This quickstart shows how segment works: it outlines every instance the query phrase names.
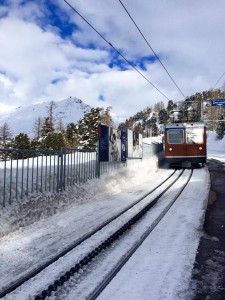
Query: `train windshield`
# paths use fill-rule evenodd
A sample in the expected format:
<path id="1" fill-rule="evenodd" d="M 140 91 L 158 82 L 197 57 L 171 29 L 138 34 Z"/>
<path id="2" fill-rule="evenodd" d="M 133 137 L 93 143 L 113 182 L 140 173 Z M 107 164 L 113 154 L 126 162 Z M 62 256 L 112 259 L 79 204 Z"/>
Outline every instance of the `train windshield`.
<path id="1" fill-rule="evenodd" d="M 167 135 L 168 139 L 168 144 L 180 144 L 184 143 L 184 130 L 182 129 L 174 129 L 166 131 L 169 133 Z"/>
<path id="2" fill-rule="evenodd" d="M 201 144 L 203 143 L 203 139 L 204 129 L 202 128 L 187 128 L 186 131 L 186 143 L 193 144 Z"/>

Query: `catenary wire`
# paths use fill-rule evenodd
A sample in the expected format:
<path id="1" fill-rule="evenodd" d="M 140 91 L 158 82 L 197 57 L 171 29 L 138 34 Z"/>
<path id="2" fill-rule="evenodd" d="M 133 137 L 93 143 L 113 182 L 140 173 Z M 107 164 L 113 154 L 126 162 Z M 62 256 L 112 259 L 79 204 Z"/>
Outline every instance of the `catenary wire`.
<path id="1" fill-rule="evenodd" d="M 125 6 L 122 2 L 121 0 L 118 0 L 121 4 L 124 9 L 132 21 L 143 38 L 151 50 L 152 51 L 159 62 L 175 85 L 184 98 L 186 98 L 186 97 L 181 90 L 175 81 L 169 73 L 168 71 L 158 56 L 149 43 L 141 31 L 131 15 L 130 14 Z"/>
<path id="2" fill-rule="evenodd" d="M 215 88 L 225 74 L 225 71 L 220 77 L 214 86 L 213 89 L 215 89 Z"/>
<path id="3" fill-rule="evenodd" d="M 63 0 L 67 5 L 83 19 L 98 35 L 109 45 L 117 52 L 119 56 L 120 56 L 136 71 L 153 87 L 163 96 L 168 100 L 171 100 L 161 91 L 145 76 L 129 61 L 125 58 L 126 57 L 110 43 L 100 32 L 95 29 L 93 25 L 92 25 L 76 10 L 67 0 Z"/>

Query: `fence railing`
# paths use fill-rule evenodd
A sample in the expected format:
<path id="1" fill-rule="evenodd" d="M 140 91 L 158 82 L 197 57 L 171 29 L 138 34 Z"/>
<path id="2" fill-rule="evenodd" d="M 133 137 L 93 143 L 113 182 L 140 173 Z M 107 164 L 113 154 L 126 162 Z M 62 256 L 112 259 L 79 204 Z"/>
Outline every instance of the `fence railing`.
<path id="1" fill-rule="evenodd" d="M 0 155 L 1 159 L 0 164 L 0 202 L 4 207 L 8 202 L 10 205 L 13 199 L 21 199 L 30 194 L 36 194 L 45 192 L 59 192 L 65 190 L 67 186 L 72 186 L 76 184 L 84 183 L 96 176 L 96 150 L 64 149 L 61 151 L 44 151 L 26 150 L 0 149 Z"/>
<path id="2" fill-rule="evenodd" d="M 85 149 L 65 148 L 59 151 L 47 150 L 26 150 L 4 149 L 0 149 L 0 203 L 4 208 L 7 204 L 11 204 L 13 200 L 20 199 L 32 194 L 49 193 L 60 192 L 66 190 L 67 187 L 87 182 L 89 180 L 100 176 L 124 165 L 122 162 L 98 162 L 97 150 Z M 146 158 L 151 156 L 160 151 L 161 151 L 159 146 L 143 144 L 143 157 Z"/>

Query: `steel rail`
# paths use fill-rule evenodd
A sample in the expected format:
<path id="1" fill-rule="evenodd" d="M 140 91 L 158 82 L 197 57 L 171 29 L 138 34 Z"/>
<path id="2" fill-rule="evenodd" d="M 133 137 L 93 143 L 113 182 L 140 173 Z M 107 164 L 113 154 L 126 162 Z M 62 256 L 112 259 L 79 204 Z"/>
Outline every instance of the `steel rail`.
<path id="1" fill-rule="evenodd" d="M 186 183 L 183 186 L 173 199 L 165 208 L 151 225 L 142 235 L 140 238 L 119 262 L 111 271 L 93 292 L 93 293 L 86 298 L 86 300 L 95 300 L 101 293 L 116 275 L 122 268 L 130 258 L 137 250 L 141 245 L 144 241 L 158 224 L 169 210 L 179 197 L 182 192 L 189 182 L 191 178 L 193 173 L 193 169 L 192 169 Z"/>
<path id="2" fill-rule="evenodd" d="M 127 206 L 121 211 L 120 212 L 98 226 L 93 230 L 84 235 L 80 238 L 75 241 L 55 256 L 36 268 L 31 271 L 11 285 L 0 292 L 0 298 L 1 298 L 14 291 L 15 290 L 27 281 L 34 277 L 46 268 L 48 267 L 59 259 L 64 256 L 79 245 L 96 233 L 113 221 L 119 217 L 127 211 L 136 205 L 156 190 L 167 181 L 175 174 L 177 170 L 174 170 L 168 177 L 155 187 L 146 193 L 131 204 Z"/>
<path id="3" fill-rule="evenodd" d="M 109 247 L 112 243 L 122 235 L 128 230 L 139 220 L 147 213 L 150 208 L 154 206 L 157 202 L 169 189 L 182 175 L 185 169 L 183 169 L 181 173 L 157 196 L 153 199 L 146 205 L 135 215 L 121 227 L 112 234 L 100 244 L 93 250 L 87 254 L 77 263 L 69 270 L 63 274 L 60 278 L 56 280 L 45 289 L 37 295 L 35 296 L 34 300 L 42 300 L 51 295 L 52 292 L 57 290 L 59 287 L 63 286 L 66 281 L 67 281 L 76 273 L 89 263 L 105 249 Z"/>

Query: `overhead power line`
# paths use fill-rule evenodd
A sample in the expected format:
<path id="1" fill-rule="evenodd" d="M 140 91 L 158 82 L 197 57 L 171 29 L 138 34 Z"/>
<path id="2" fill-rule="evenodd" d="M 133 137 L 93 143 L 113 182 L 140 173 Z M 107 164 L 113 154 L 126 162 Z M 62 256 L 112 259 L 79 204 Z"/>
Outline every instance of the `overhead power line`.
<path id="1" fill-rule="evenodd" d="M 215 88 L 225 74 L 225 71 L 218 80 L 214 86 L 213 89 L 215 89 Z"/>
<path id="2" fill-rule="evenodd" d="M 175 85 L 184 98 L 186 98 L 186 97 L 181 90 L 175 81 L 169 73 L 168 71 L 160 59 L 151 46 L 143 34 L 134 20 L 123 3 L 122 2 L 121 0 L 118 0 L 121 4 L 128 15 L 134 24 L 145 41 L 151 50 L 152 51 L 159 62 Z"/>
<path id="3" fill-rule="evenodd" d="M 66 4 L 88 24 L 103 40 L 117 52 L 119 56 L 120 56 L 136 71 L 153 87 L 163 96 L 168 100 L 171 100 L 161 91 L 143 74 L 129 61 L 125 58 L 125 56 L 110 43 L 100 32 L 95 29 L 93 25 L 92 25 L 76 10 L 67 0 L 63 0 Z"/>

